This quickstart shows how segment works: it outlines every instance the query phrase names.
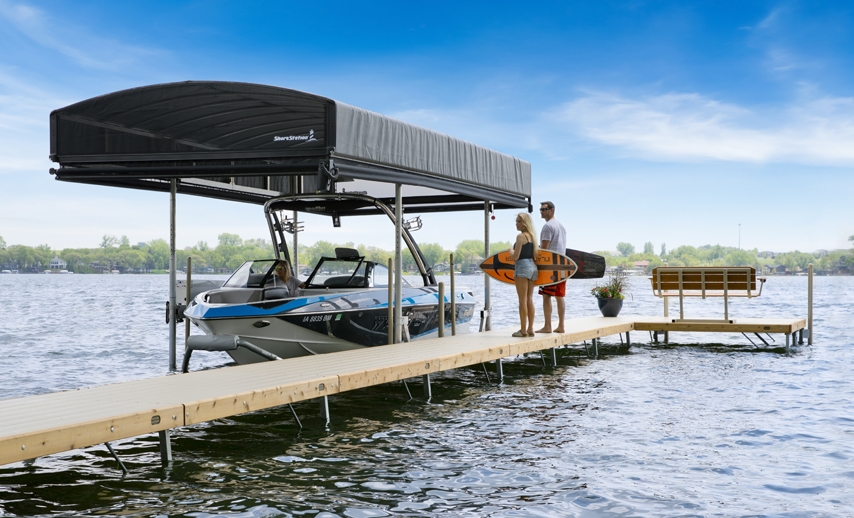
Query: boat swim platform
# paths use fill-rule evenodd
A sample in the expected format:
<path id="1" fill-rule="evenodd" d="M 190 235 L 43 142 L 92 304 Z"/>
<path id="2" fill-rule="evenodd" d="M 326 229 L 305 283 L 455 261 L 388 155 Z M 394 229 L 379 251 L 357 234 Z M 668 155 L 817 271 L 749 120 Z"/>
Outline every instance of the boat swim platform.
<path id="1" fill-rule="evenodd" d="M 732 323 L 675 322 L 669 317 L 587 317 L 566 320 L 564 333 L 537 334 L 533 337 L 512 338 L 510 328 L 333 353 L 178 374 L 47 394 L 0 400 L 0 465 L 100 444 L 156 432 L 161 433 L 161 455 L 164 450 L 164 435 L 169 459 L 168 430 L 236 415 L 425 375 L 428 388 L 430 374 L 496 360 L 500 371 L 501 359 L 526 353 L 554 348 L 620 334 L 635 331 L 745 332 L 786 334 L 787 347 L 791 335 L 805 328 L 805 319 L 737 319 Z"/>

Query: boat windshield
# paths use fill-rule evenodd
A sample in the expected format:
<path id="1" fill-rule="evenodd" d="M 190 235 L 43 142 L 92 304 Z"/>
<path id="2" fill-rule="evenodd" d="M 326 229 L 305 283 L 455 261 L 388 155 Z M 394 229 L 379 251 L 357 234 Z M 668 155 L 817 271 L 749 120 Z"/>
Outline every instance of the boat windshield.
<path id="1" fill-rule="evenodd" d="M 307 287 L 329 287 L 333 286 L 346 287 L 367 287 L 366 270 L 368 263 L 361 258 L 350 258 L 344 259 L 322 258 L 321 260 L 307 281 Z"/>
<path id="2" fill-rule="evenodd" d="M 235 271 L 232 275 L 222 286 L 226 288 L 256 288 L 261 287 L 264 280 L 277 262 L 276 260 L 257 260 L 255 261 L 247 261 Z"/>

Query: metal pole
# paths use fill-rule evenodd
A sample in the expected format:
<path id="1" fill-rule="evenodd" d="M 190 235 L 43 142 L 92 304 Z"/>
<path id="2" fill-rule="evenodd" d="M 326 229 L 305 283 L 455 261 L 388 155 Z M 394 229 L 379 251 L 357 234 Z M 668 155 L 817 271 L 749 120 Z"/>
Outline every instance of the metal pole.
<path id="1" fill-rule="evenodd" d="M 298 222 L 297 220 L 298 214 L 295 209 L 293 212 L 294 225 L 293 242 L 293 269 L 294 267 L 293 274 L 297 277 L 299 277 L 300 270 L 299 269 L 299 262 L 298 239 Z"/>
<path id="2" fill-rule="evenodd" d="M 456 312 L 455 295 L 454 272 L 454 255 L 452 252 L 450 255 L 450 288 L 451 310 L 451 330 L 452 336 L 456 336 Z"/>
<path id="3" fill-rule="evenodd" d="M 170 179 L 170 249 L 169 272 L 169 369 L 173 371 L 177 370 L 176 353 L 176 338 L 177 334 L 176 309 L 176 246 L 175 242 L 176 228 L 176 205 L 177 179 Z"/>
<path id="4" fill-rule="evenodd" d="M 444 282 L 439 282 L 438 287 L 439 291 L 438 292 L 439 305 L 438 318 L 438 337 L 444 337 L 444 315 L 445 311 L 444 290 Z"/>
<path id="5" fill-rule="evenodd" d="M 813 345 L 813 333 L 814 335 L 813 323 L 813 264 L 809 262 L 808 287 L 808 320 L 807 324 L 808 328 L 808 345 Z"/>
<path id="6" fill-rule="evenodd" d="M 402 184 L 395 184 L 395 251 L 394 272 L 395 282 L 394 305 L 394 343 L 400 343 L 401 339 L 401 331 L 400 327 L 402 320 L 402 313 L 401 309 L 402 299 L 402 256 L 401 252 L 402 224 L 403 213 L 402 206 Z"/>
<path id="7" fill-rule="evenodd" d="M 393 321 L 394 323 L 394 317 L 393 310 L 394 306 L 393 299 L 393 262 L 392 258 L 388 258 L 388 294 L 387 298 L 388 302 L 388 311 L 387 315 L 388 323 L 388 343 L 391 344 L 395 343 Z"/>
<path id="8" fill-rule="evenodd" d="M 490 276 L 484 274 L 484 297 L 485 324 L 484 331 L 491 331 L 491 318 L 490 314 L 491 306 L 490 281 Z M 484 257 L 490 257 L 490 204 L 487 200 L 484 205 Z"/>
<path id="9" fill-rule="evenodd" d="M 170 434 L 170 430 L 163 430 L 159 432 L 159 441 L 162 465 L 166 466 L 173 460 L 172 456 Z"/>
<path id="10" fill-rule="evenodd" d="M 191 278 L 192 262 L 191 256 L 188 256 L 187 258 L 186 289 L 185 302 L 185 307 L 190 305 L 189 304 L 192 299 L 192 280 Z M 185 351 L 187 347 L 187 342 L 190 335 L 190 320 L 185 318 Z"/>

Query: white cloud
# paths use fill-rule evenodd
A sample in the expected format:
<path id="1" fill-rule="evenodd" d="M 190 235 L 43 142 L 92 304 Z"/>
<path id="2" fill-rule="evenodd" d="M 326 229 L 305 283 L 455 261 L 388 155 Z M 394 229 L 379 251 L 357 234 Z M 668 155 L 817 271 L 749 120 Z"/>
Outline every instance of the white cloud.
<path id="1" fill-rule="evenodd" d="M 676 161 L 719 160 L 754 163 L 787 162 L 821 165 L 854 165 L 854 98 L 821 98 L 808 100 L 762 112 L 722 102 L 697 94 L 672 94 L 636 99 L 598 93 L 592 93 L 561 106 L 556 115 L 545 116 L 568 132 L 589 140 L 614 147 L 629 155 L 653 160 Z"/>

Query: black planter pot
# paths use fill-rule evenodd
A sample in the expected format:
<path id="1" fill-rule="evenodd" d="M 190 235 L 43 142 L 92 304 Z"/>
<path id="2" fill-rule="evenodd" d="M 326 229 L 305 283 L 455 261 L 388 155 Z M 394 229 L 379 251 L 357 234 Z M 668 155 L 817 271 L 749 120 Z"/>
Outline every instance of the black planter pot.
<path id="1" fill-rule="evenodd" d="M 615 298 L 601 298 L 597 299 L 600 311 L 604 317 L 616 317 L 619 313 L 622 307 L 623 299 Z"/>

